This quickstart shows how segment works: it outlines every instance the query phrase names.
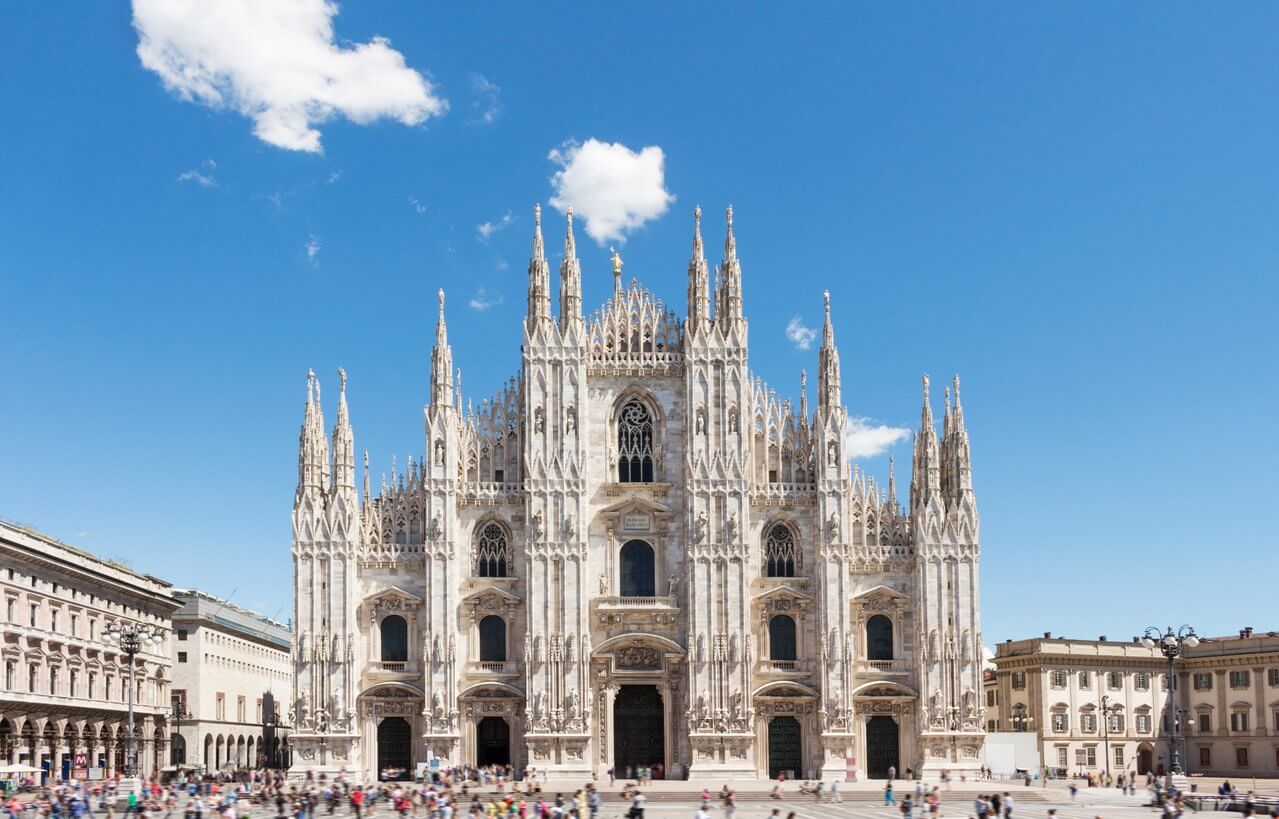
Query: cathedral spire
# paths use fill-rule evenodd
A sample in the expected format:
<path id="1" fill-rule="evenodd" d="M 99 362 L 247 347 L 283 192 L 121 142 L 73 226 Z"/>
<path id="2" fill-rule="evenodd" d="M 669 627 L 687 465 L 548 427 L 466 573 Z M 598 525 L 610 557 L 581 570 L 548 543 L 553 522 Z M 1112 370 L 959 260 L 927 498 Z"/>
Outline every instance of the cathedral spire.
<path id="1" fill-rule="evenodd" d="M 430 403 L 437 408 L 452 405 L 454 384 L 453 379 L 452 352 L 447 339 L 447 332 L 444 308 L 445 300 L 444 292 L 441 288 L 438 292 L 438 313 L 435 342 L 432 354 Z"/>
<path id="2" fill-rule="evenodd" d="M 831 318 L 830 298 L 828 290 L 824 295 L 824 309 L 825 313 L 822 345 L 819 352 L 819 407 L 827 411 L 833 411 L 839 408 L 842 404 L 839 354 L 835 342 L 833 326 Z"/>
<path id="3" fill-rule="evenodd" d="M 931 408 L 930 393 L 930 378 L 925 374 L 922 378 L 923 397 L 920 428 L 915 434 L 911 486 L 911 503 L 913 509 L 938 496 L 941 490 L 940 475 L 940 452 Z"/>
<path id="4" fill-rule="evenodd" d="M 888 497 L 890 508 L 895 512 L 897 508 L 896 483 L 895 476 L 895 462 L 893 456 L 890 455 L 889 468 Z"/>
<path id="5" fill-rule="evenodd" d="M 971 475 L 971 462 L 968 435 L 964 421 L 960 395 L 959 376 L 955 375 L 952 383 L 954 403 L 953 409 L 948 408 L 949 422 L 942 445 L 944 477 L 944 485 L 948 499 L 958 504 L 971 499 L 972 494 Z"/>
<path id="6" fill-rule="evenodd" d="M 534 208 L 535 226 L 532 254 L 528 269 L 528 316 L 525 329 L 531 333 L 550 321 L 549 268 L 545 253 L 541 222 L 541 207 L 538 203 Z"/>
<path id="7" fill-rule="evenodd" d="M 340 490 L 354 490 L 355 470 L 353 432 L 350 425 L 349 410 L 346 397 L 346 388 L 347 376 L 344 369 L 339 368 L 340 389 L 337 420 L 332 433 L 333 473 L 331 491 L 335 493 Z"/>
<path id="8" fill-rule="evenodd" d="M 315 395 L 316 381 L 314 371 L 308 371 L 307 382 L 307 394 L 304 412 L 304 419 L 299 432 L 299 445 L 297 498 L 300 499 L 305 494 L 320 488 L 318 480 L 319 468 L 315 446 L 315 437 L 314 432 L 316 413 L 316 402 Z"/>
<path id="9" fill-rule="evenodd" d="M 710 314 L 709 273 L 705 255 L 701 230 L 701 210 L 700 205 L 694 208 L 694 235 L 692 251 L 688 268 L 688 327 L 691 334 L 695 334 L 708 325 Z"/>
<path id="10" fill-rule="evenodd" d="M 726 210 L 726 219 L 727 231 L 725 243 L 725 257 L 720 268 L 720 296 L 716 304 L 717 316 L 724 324 L 725 331 L 733 324 L 742 320 L 742 277 L 740 263 L 737 257 L 736 243 L 733 228 L 733 210 L 731 204 Z"/>
<path id="11" fill-rule="evenodd" d="M 800 414 L 805 423 L 808 423 L 808 407 L 807 384 L 807 371 L 802 369 L 801 374 Z"/>
<path id="12" fill-rule="evenodd" d="M 581 270 L 579 261 L 576 256 L 576 250 L 573 223 L 573 211 L 571 206 L 566 210 L 567 224 L 564 246 L 564 257 L 560 267 L 561 281 L 560 299 L 561 331 L 565 332 L 574 324 L 580 325 L 583 321 L 582 312 Z"/>

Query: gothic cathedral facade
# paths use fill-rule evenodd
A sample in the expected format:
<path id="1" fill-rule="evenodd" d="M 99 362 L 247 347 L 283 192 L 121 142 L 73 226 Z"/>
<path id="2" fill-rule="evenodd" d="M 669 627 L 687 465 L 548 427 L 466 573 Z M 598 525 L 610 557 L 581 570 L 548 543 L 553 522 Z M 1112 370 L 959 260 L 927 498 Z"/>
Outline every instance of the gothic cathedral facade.
<path id="1" fill-rule="evenodd" d="M 978 522 L 958 380 L 947 393 L 940 437 L 935 429 L 925 377 L 907 507 L 899 505 L 893 477 L 884 488 L 849 465 L 839 359 L 827 300 L 814 405 L 781 399 L 750 372 L 742 281 L 729 209 L 724 256 L 712 287 L 697 213 L 683 320 L 634 280 L 624 287 L 616 255 L 612 298 L 590 317 L 584 315 L 571 209 L 559 273 L 558 316 L 552 313 L 551 278 L 538 215 L 530 264 L 521 372 L 476 410 L 462 402 L 440 298 L 421 459 L 411 459 L 372 492 L 366 452 L 360 492 L 344 374 L 332 438 L 325 433 L 318 381 L 309 375 L 293 516 L 295 620 L 294 774 L 347 771 L 368 780 L 428 766 L 510 764 L 576 780 L 643 767 L 669 779 L 708 774 L 723 778 L 886 776 L 887 770 L 976 770 L 983 758 Z"/>

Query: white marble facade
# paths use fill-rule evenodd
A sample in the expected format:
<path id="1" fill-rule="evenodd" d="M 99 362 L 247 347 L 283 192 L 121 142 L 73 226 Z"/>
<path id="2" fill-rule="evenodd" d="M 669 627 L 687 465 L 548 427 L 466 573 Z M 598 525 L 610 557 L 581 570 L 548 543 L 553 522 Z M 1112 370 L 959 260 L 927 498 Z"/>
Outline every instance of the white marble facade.
<path id="1" fill-rule="evenodd" d="M 848 465 L 839 360 L 827 301 L 814 408 L 802 380 L 798 405 L 780 397 L 749 370 L 742 278 L 730 212 L 713 302 L 698 213 L 688 276 L 687 317 L 681 318 L 634 280 L 624 286 L 620 258 L 613 257 L 613 295 L 594 315 L 584 316 L 570 211 L 560 272 L 558 315 L 552 313 L 550 273 L 537 212 L 520 373 L 477 407 L 462 398 L 440 301 L 421 456 L 397 466 L 373 489 L 366 455 L 360 492 L 344 373 L 331 443 L 324 429 L 318 380 L 309 376 L 293 521 L 296 594 L 294 773 L 349 770 L 366 777 L 436 759 L 444 765 L 506 762 L 572 778 L 659 764 L 668 777 L 763 778 L 785 770 L 799 776 L 879 776 L 887 768 L 976 769 L 983 755 L 977 518 L 957 379 L 938 436 L 929 404 L 926 378 L 907 509 L 899 505 L 893 480 L 883 488 Z"/>

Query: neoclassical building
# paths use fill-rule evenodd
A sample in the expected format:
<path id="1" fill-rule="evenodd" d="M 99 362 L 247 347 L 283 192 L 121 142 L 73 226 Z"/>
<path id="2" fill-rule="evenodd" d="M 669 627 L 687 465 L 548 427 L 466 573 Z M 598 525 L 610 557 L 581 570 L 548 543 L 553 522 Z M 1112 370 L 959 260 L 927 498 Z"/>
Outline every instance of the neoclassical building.
<path id="1" fill-rule="evenodd" d="M 615 254 L 612 297 L 594 314 L 585 314 L 570 210 L 559 274 L 558 312 L 552 310 L 550 270 L 536 213 L 520 372 L 476 408 L 461 395 L 440 298 L 420 456 L 392 469 L 374 490 L 365 453 L 361 492 L 343 372 L 332 436 L 326 434 L 317 379 L 309 375 L 293 516 L 296 611 L 294 773 L 349 770 L 367 776 L 438 760 L 441 765 L 510 763 L 569 778 L 659 764 L 667 776 L 711 774 L 720 779 L 796 775 L 883 777 L 888 769 L 975 769 L 981 765 L 983 742 L 978 528 L 966 429 L 956 380 L 937 434 L 925 380 L 921 424 L 916 433 L 908 507 L 900 506 L 892 476 L 884 488 L 849 466 L 839 359 L 828 298 L 813 407 L 803 377 L 798 403 L 780 397 L 750 371 L 742 276 L 730 211 L 713 297 L 697 211 L 688 270 L 687 315 L 681 318 L 634 280 L 625 286 Z"/>
<path id="2" fill-rule="evenodd" d="M 287 712 L 293 686 L 292 634 L 287 625 L 199 590 L 175 589 L 172 595 L 181 606 L 172 617 L 173 685 L 170 696 L 171 763 L 176 766 L 203 766 L 206 772 L 228 769 L 287 768 L 289 755 Z"/>
<path id="3" fill-rule="evenodd" d="M 172 665 L 166 646 L 146 644 L 132 659 L 104 638 L 111 625 L 144 625 L 167 636 L 176 607 L 167 582 L 96 556 L 25 527 L 0 522 L 0 605 L 4 606 L 0 630 L 0 765 L 19 764 L 41 769 L 40 779 L 98 779 L 124 773 L 129 683 L 133 679 L 138 771 L 146 777 L 167 764 L 169 753 L 168 713 Z"/>

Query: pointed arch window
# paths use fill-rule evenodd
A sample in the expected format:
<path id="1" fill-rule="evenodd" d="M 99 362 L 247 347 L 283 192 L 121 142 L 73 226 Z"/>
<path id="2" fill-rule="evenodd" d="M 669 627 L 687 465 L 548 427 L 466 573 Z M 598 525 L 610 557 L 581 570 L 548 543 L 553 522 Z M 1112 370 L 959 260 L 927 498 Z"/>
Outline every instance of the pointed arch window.
<path id="1" fill-rule="evenodd" d="M 778 523 L 771 526 L 766 533 L 764 550 L 765 574 L 769 577 L 794 577 L 799 563 L 799 554 L 794 534 L 786 524 Z"/>
<path id="2" fill-rule="evenodd" d="M 475 575 L 479 577 L 506 577 L 508 573 L 508 541 L 505 529 L 497 522 L 490 522 L 482 527 L 476 539 L 475 548 Z"/>
<path id="3" fill-rule="evenodd" d="M 654 481 L 654 420 L 651 410 L 638 400 L 631 400 L 622 407 L 617 419 L 618 439 L 618 481 L 625 483 L 650 483 Z"/>

